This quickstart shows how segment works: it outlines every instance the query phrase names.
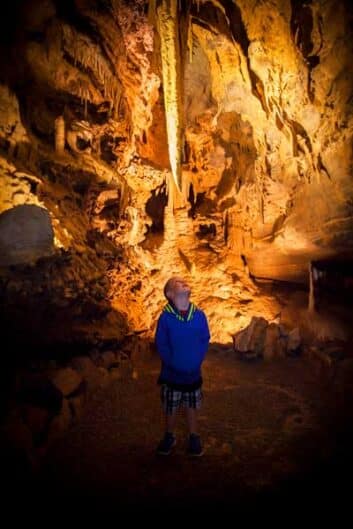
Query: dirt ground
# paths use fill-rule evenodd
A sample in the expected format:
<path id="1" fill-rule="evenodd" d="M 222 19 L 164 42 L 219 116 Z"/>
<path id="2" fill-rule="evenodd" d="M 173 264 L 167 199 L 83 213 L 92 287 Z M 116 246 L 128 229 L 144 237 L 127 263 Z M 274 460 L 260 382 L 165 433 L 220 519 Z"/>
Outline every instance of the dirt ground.
<path id="1" fill-rule="evenodd" d="M 126 509 L 131 514 L 150 512 L 157 514 L 163 511 L 177 515 L 188 511 L 200 514 L 227 512 L 244 513 L 250 517 L 256 512 L 279 512 L 284 508 L 287 514 L 308 511 L 323 513 L 350 505 L 350 488 L 342 479 L 352 473 L 350 411 L 335 387 L 333 376 L 320 376 L 309 357 L 288 357 L 270 362 L 259 361 L 245 362 L 236 358 L 230 348 L 213 344 L 204 365 L 204 400 L 200 418 L 200 433 L 206 450 L 202 458 L 190 458 L 186 452 L 187 434 L 184 415 L 180 414 L 177 430 L 177 444 L 173 453 L 166 457 L 156 456 L 155 448 L 163 432 L 163 418 L 160 410 L 159 389 L 156 383 L 159 367 L 158 359 L 152 354 L 134 365 L 130 376 L 114 382 L 92 395 L 79 422 L 50 448 L 45 463 L 35 480 L 22 485 L 23 496 L 32 501 L 34 496 L 43 508 L 51 506 L 53 512 L 62 512 L 68 507 L 87 513 L 93 511 L 107 514 L 111 509 L 116 515 Z M 13 497 L 19 497 L 20 489 L 18 483 Z"/>

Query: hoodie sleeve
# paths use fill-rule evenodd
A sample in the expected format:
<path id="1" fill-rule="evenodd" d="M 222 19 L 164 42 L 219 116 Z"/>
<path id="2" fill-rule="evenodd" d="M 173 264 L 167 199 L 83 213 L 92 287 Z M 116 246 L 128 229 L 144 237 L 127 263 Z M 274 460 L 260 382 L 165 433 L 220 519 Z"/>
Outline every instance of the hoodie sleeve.
<path id="1" fill-rule="evenodd" d="M 171 360 L 172 353 L 169 341 L 168 330 L 166 322 L 163 313 L 162 313 L 158 320 L 156 333 L 155 338 L 156 347 L 162 361 L 166 364 L 170 364 Z"/>
<path id="2" fill-rule="evenodd" d="M 208 323 L 205 313 L 201 311 L 202 324 L 201 335 L 201 353 L 203 358 L 204 358 L 208 349 L 210 339 L 210 335 Z"/>

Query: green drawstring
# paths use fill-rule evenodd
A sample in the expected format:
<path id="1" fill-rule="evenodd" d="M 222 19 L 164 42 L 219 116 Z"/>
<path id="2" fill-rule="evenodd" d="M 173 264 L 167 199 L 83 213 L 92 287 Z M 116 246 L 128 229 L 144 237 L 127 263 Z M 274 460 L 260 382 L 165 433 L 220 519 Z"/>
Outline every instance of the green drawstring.
<path id="1" fill-rule="evenodd" d="M 164 311 L 168 312 L 174 315 L 177 319 L 181 321 L 185 321 L 185 320 L 181 315 L 179 312 L 175 311 L 171 304 L 169 303 L 164 307 Z M 186 320 L 187 322 L 191 320 L 193 317 L 196 307 L 192 302 L 189 307 L 189 308 Z"/>

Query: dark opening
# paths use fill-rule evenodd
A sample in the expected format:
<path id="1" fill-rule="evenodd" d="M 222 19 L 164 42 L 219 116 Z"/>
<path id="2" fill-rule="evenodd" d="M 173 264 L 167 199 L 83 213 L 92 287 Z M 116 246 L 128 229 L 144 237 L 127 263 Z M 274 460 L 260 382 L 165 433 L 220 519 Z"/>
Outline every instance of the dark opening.
<path id="1" fill-rule="evenodd" d="M 209 239 L 213 239 L 216 235 L 216 227 L 215 223 L 211 223 L 209 224 L 200 224 L 199 226 L 199 230 L 196 235 L 200 239 L 205 239 L 203 238 Z"/>
<path id="2" fill-rule="evenodd" d="M 145 240 L 140 245 L 145 249 L 152 250 L 159 247 L 163 243 L 164 223 L 164 210 L 168 202 L 168 199 L 165 185 L 163 187 L 153 191 L 149 199 L 146 204 L 146 213 L 152 220 L 152 224 L 148 226 Z"/>
<path id="3" fill-rule="evenodd" d="M 116 146 L 117 143 L 115 138 L 112 136 L 107 134 L 101 137 L 100 143 L 101 157 L 105 162 L 109 163 L 114 162 L 117 160 L 117 156 L 114 154 L 113 150 Z"/>
<path id="4" fill-rule="evenodd" d="M 206 193 L 197 193 L 196 198 L 191 196 L 191 189 L 189 195 L 189 200 L 191 203 L 191 207 L 188 214 L 194 219 L 196 218 L 196 215 L 206 216 L 210 215 L 215 212 L 216 208 L 215 203 L 210 199 L 205 197 Z M 194 195 L 194 191 L 192 188 L 192 192 Z M 193 202 L 190 201 L 192 197 Z"/>
<path id="5" fill-rule="evenodd" d="M 328 303 L 337 303 L 352 307 L 353 303 L 353 258 L 344 259 L 335 258 L 330 260 L 320 260 L 312 262 L 312 269 L 315 294 L 318 305 Z"/>
<path id="6" fill-rule="evenodd" d="M 84 150 L 88 147 L 90 146 L 90 141 L 82 138 L 78 137 L 76 141 L 77 148 L 80 150 Z"/>

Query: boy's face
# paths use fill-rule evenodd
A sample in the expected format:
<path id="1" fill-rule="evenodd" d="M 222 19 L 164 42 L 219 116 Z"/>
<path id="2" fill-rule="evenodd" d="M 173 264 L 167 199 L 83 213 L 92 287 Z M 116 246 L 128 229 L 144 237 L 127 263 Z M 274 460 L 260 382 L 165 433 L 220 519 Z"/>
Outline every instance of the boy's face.
<path id="1" fill-rule="evenodd" d="M 172 282 L 169 289 L 168 290 L 168 294 L 171 299 L 174 303 L 178 300 L 184 300 L 189 299 L 191 292 L 190 286 L 189 285 L 186 280 L 182 278 L 176 277 Z"/>

